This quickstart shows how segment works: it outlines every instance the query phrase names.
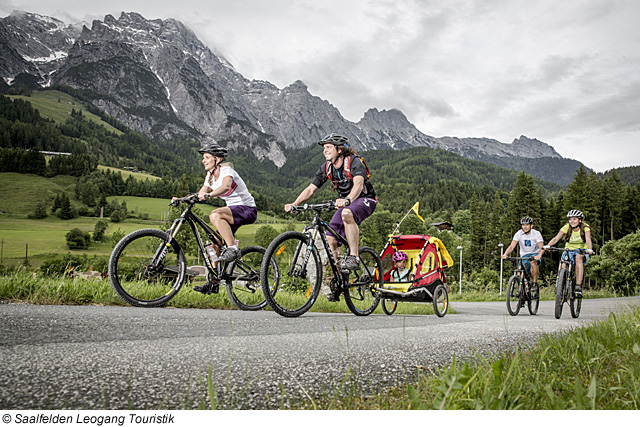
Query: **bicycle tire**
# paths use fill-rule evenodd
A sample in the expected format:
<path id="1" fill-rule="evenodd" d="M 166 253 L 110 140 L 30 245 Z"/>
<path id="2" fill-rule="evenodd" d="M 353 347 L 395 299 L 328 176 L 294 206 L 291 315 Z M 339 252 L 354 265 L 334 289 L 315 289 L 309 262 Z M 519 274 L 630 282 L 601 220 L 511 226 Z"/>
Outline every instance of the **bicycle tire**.
<path id="1" fill-rule="evenodd" d="M 130 233 L 118 242 L 111 253 L 108 270 L 110 282 L 117 295 L 130 305 L 142 307 L 156 307 L 163 306 L 174 297 L 183 285 L 186 275 L 186 258 L 183 250 L 179 244 L 174 240 L 167 244 L 170 237 L 163 231 L 155 229 L 142 229 Z M 167 250 L 167 252 L 161 264 L 152 270 L 149 267 L 156 253 Z"/>
<path id="2" fill-rule="evenodd" d="M 554 314 L 556 319 L 560 319 L 562 312 L 563 307 L 565 290 L 567 279 L 567 268 L 561 268 L 558 273 L 558 277 L 556 282 L 555 291 L 556 295 L 555 304 L 555 310 Z"/>
<path id="3" fill-rule="evenodd" d="M 260 246 L 249 246 L 241 249 L 240 258 L 229 264 L 227 268 L 227 273 L 229 278 L 226 282 L 226 287 L 227 295 L 234 305 L 240 309 L 246 311 L 256 311 L 264 308 L 267 304 L 262 289 L 260 277 L 261 265 L 266 249 Z"/>
<path id="4" fill-rule="evenodd" d="M 537 293 L 536 291 L 536 296 L 531 298 L 527 300 L 527 305 L 530 315 L 536 315 L 539 307 L 539 296 L 540 292 L 538 287 Z"/>
<path id="5" fill-rule="evenodd" d="M 398 301 L 386 299 L 387 298 L 382 298 L 382 303 L 381 303 L 384 314 L 391 315 L 396 311 L 398 305 Z"/>
<path id="6" fill-rule="evenodd" d="M 269 306 L 278 314 L 285 317 L 297 317 L 307 312 L 314 304 L 319 294 L 322 283 L 322 266 L 319 253 L 313 244 L 307 245 L 311 237 L 293 230 L 282 234 L 274 239 L 266 250 L 261 267 L 261 277 L 262 291 Z M 309 254 L 305 271 L 301 270 L 305 254 Z M 273 271 L 275 265 L 277 270 Z"/>
<path id="7" fill-rule="evenodd" d="M 521 305 L 520 302 L 521 295 L 521 291 L 520 280 L 518 276 L 514 275 L 509 279 L 507 287 L 507 293 L 506 302 L 508 311 L 511 316 L 515 316 L 519 313 Z"/>
<path id="8" fill-rule="evenodd" d="M 347 306 L 354 315 L 361 316 L 366 316 L 371 314 L 378 306 L 380 299 L 380 292 L 378 289 L 383 286 L 383 276 L 379 273 L 383 271 L 382 262 L 376 251 L 369 247 L 362 247 L 359 249 L 360 267 L 356 270 L 351 272 L 349 277 L 350 282 L 344 293 Z"/>
<path id="9" fill-rule="evenodd" d="M 569 303 L 570 311 L 572 318 L 578 318 L 580 314 L 582 302 L 582 298 L 576 298 L 574 294 L 573 295 L 574 281 L 572 280 L 569 281 L 570 286 L 568 292 L 571 292 L 570 297 Z"/>
<path id="10" fill-rule="evenodd" d="M 435 314 L 439 317 L 444 317 L 448 309 L 449 304 L 448 297 L 448 293 L 445 285 L 439 284 L 435 289 L 433 295 L 433 306 Z"/>

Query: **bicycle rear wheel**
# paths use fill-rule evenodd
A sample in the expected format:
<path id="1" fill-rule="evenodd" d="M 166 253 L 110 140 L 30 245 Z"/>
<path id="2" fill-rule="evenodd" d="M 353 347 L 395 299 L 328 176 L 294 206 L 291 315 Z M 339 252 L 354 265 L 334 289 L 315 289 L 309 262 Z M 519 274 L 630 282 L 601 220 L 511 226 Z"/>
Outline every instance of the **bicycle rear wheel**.
<path id="1" fill-rule="evenodd" d="M 162 306 L 174 297 L 180 289 L 185 279 L 186 267 L 186 260 L 184 252 L 176 241 L 169 242 L 170 238 L 164 231 L 153 229 L 142 229 L 133 232 L 123 238 L 115 247 L 109 259 L 109 277 L 111 285 L 119 297 L 133 306 L 152 307 Z M 164 251 L 166 253 L 160 262 L 156 261 Z"/>
<path id="2" fill-rule="evenodd" d="M 567 275 L 568 273 L 566 268 L 561 268 L 558 273 L 558 277 L 556 282 L 555 291 L 556 295 L 555 304 L 555 318 L 560 319 L 562 312 L 564 300 L 564 295 L 567 284 Z"/>
<path id="3" fill-rule="evenodd" d="M 322 282 L 322 267 L 319 254 L 313 243 L 308 244 L 310 237 L 300 232 L 290 231 L 282 234 L 272 241 L 265 253 L 261 266 L 261 278 L 262 290 L 268 304 L 275 312 L 285 317 L 297 317 L 308 311 L 314 304 L 319 294 Z"/>
<path id="4" fill-rule="evenodd" d="M 507 308 L 510 315 L 515 316 L 519 313 L 521 305 L 520 300 L 522 297 L 521 293 L 520 278 L 515 275 L 509 279 L 507 287 L 507 296 L 506 298 Z"/>
<path id="5" fill-rule="evenodd" d="M 226 283 L 226 287 L 227 293 L 230 299 L 238 308 L 248 311 L 256 311 L 261 309 L 267 305 L 262 289 L 260 279 L 260 273 L 262 261 L 266 250 L 260 246 L 250 246 L 242 249 L 240 259 L 232 262 L 228 268 L 228 274 L 229 278 Z M 274 266 L 273 272 L 277 271 L 277 266 Z"/>
<path id="6" fill-rule="evenodd" d="M 378 254 L 371 247 L 363 247 L 359 248 L 360 266 L 357 270 L 350 272 L 348 287 L 345 291 L 345 301 L 348 307 L 355 315 L 362 316 L 366 316 L 372 313 L 378 305 L 380 300 L 380 293 L 378 289 L 383 286 L 383 276 L 379 273 L 383 272 L 382 263 Z"/>
<path id="7" fill-rule="evenodd" d="M 443 284 L 439 284 L 436 288 L 434 292 L 433 299 L 433 306 L 435 314 L 439 317 L 443 317 L 446 313 L 449 305 L 448 302 L 448 293 L 446 288 Z"/>

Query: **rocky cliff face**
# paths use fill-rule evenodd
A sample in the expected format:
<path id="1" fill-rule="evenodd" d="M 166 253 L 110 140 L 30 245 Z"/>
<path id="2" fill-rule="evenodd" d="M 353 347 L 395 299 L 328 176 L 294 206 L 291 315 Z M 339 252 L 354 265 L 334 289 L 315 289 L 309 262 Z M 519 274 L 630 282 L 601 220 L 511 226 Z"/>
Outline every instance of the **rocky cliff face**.
<path id="1" fill-rule="evenodd" d="M 0 19 L 0 74 L 9 85 L 18 73 L 27 73 L 37 76 L 43 86 L 59 84 L 90 91 L 94 104 L 130 127 L 156 138 L 170 139 L 179 136 L 191 136 L 204 142 L 214 139 L 232 148 L 249 148 L 260 158 L 267 158 L 280 166 L 286 161 L 282 149 L 310 145 L 327 133 L 338 132 L 346 135 L 357 149 L 424 147 L 445 149 L 472 158 L 480 153 L 486 155 L 532 157 L 560 157 L 553 148 L 538 140 L 521 137 L 510 144 L 483 138 L 437 138 L 421 133 L 399 110 L 379 111 L 374 108 L 367 111 L 358 123 L 348 122 L 332 104 L 311 94 L 303 82 L 297 81 L 281 90 L 268 82 L 246 79 L 223 58 L 215 54 L 197 38 L 193 32 L 177 20 L 148 20 L 136 13 L 124 13 L 117 19 L 110 15 L 87 26 L 67 26 L 59 20 L 22 12 L 15 12 L 8 17 Z"/>

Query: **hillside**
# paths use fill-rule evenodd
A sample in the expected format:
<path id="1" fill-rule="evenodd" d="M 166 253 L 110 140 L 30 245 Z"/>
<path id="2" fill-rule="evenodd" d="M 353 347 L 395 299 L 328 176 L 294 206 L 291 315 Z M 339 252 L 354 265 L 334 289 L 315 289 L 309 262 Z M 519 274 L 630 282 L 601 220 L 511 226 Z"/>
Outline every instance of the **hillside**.
<path id="1" fill-rule="evenodd" d="M 537 139 L 521 136 L 508 143 L 485 137 L 464 138 L 431 136 L 420 130 L 399 109 L 379 110 L 374 106 L 368 108 L 358 122 L 349 122 L 331 102 L 314 95 L 303 81 L 297 79 L 282 89 L 267 81 L 247 79 L 226 59 L 215 53 L 199 39 L 193 31 L 175 19 L 147 19 L 137 12 L 122 12 L 119 17 L 110 15 L 92 21 L 91 25 L 67 25 L 59 20 L 27 12 L 17 11 L 0 20 L 0 43 L 8 52 L 0 68 L 0 75 L 9 85 L 0 85 L 0 91 L 28 91 L 38 87 L 67 87 L 83 98 L 83 102 L 113 117 L 133 130 L 145 135 L 160 147 L 175 151 L 179 148 L 170 143 L 179 140 L 195 139 L 202 144 L 214 139 L 233 150 L 250 150 L 258 160 L 267 159 L 279 167 L 288 161 L 287 150 L 308 147 L 327 133 L 338 132 L 347 136 L 358 150 L 399 149 L 419 147 L 444 149 L 470 159 L 488 161 L 520 171 L 522 159 L 563 159 L 550 145 Z M 542 160 L 543 175 L 536 166 L 527 171 L 534 176 L 564 185 L 572 179 L 577 162 L 557 168 L 555 163 Z M 520 159 L 514 164 L 502 162 L 502 158 Z"/>
<path id="2" fill-rule="evenodd" d="M 162 178 L 153 191 L 156 197 L 167 197 L 179 187 L 193 191 L 201 185 L 204 174 L 197 151 L 198 143 L 194 141 L 178 141 L 163 144 L 174 149 L 161 149 L 151 141 L 64 91 L 34 91 L 30 97 L 17 98 L 12 102 L 6 97 L 0 98 L 0 120 L 5 124 L 0 131 L 0 147 L 36 148 L 51 151 L 67 151 L 91 154 L 115 171 L 130 166 L 150 172 L 154 175 L 122 173 L 124 181 L 130 177 L 138 180 Z M 481 161 L 468 159 L 448 151 L 426 147 L 374 150 L 361 152 L 370 168 L 374 185 L 384 208 L 393 212 L 404 212 L 418 200 L 423 209 L 434 212 L 453 211 L 467 208 L 474 193 L 484 202 L 492 202 L 497 191 L 505 201 L 518 175 L 517 163 L 512 163 L 509 169 Z M 250 148 L 237 148 L 231 151 L 230 160 L 251 189 L 261 210 L 281 213 L 283 204 L 292 201 L 303 188 L 307 186 L 324 160 L 320 149 L 314 145 L 306 148 L 285 150 L 287 161 L 280 168 L 263 156 L 260 160 Z M 576 166 L 571 160 L 547 158 L 554 165 L 545 169 L 543 159 L 530 160 L 527 164 L 535 166 L 542 175 L 552 174 L 555 168 L 568 168 Z M 87 184 L 83 192 L 100 191 L 106 189 L 100 180 L 84 178 L 80 181 Z M 538 184 L 547 195 L 556 194 L 563 186 L 544 180 L 537 180 Z M 335 197 L 328 184 L 315 195 L 316 200 Z M 625 168 L 623 182 L 638 176 L 638 168 Z M 129 187 L 129 195 L 145 195 L 143 190 Z M 118 190 L 114 188 L 107 196 L 118 195 Z M 172 179 L 173 183 L 164 183 L 164 179 Z M 29 137 L 21 141 L 20 135 Z"/>

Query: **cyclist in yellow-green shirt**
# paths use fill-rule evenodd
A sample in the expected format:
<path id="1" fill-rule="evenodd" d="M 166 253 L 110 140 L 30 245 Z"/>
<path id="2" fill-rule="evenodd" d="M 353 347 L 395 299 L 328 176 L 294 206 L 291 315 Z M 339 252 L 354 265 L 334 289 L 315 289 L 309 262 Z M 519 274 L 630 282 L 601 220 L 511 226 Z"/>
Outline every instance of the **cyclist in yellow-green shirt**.
<path id="1" fill-rule="evenodd" d="M 559 232 L 543 249 L 547 249 L 557 243 L 564 235 L 565 248 L 570 250 L 563 253 L 563 259 L 568 257 L 576 269 L 576 282 L 574 290 L 576 296 L 582 297 L 582 290 L 581 286 L 584 275 L 584 264 L 588 261 L 589 254 L 593 254 L 590 228 L 587 223 L 583 223 L 584 215 L 581 211 L 573 209 L 567 213 L 568 223 L 563 226 Z M 578 253 L 577 249 L 586 249 L 587 254 Z"/>

